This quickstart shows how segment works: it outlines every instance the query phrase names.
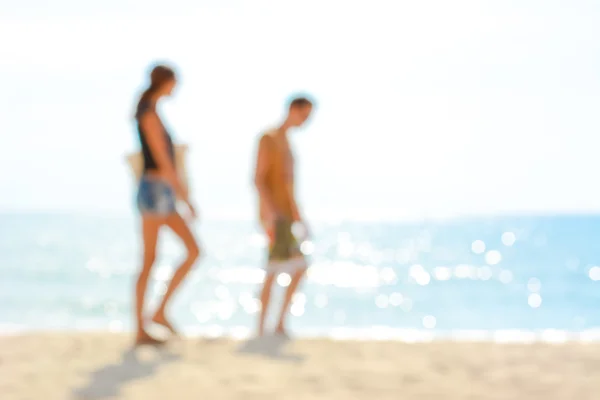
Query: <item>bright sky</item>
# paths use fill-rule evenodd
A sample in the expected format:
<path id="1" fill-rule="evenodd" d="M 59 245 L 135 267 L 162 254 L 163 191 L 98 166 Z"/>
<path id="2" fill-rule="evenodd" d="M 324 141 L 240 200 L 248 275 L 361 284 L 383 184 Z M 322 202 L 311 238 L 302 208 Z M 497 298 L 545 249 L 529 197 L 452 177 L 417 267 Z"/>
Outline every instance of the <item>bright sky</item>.
<path id="1" fill-rule="evenodd" d="M 30 1 L 0 3 L 0 208 L 129 212 L 133 203 L 133 181 L 122 158 L 138 146 L 131 116 L 136 96 L 146 83 L 146 70 L 153 60 L 166 60 L 178 66 L 181 84 L 174 96 L 160 106 L 176 140 L 191 144 L 189 166 L 197 201 L 205 216 L 229 213 L 252 215 L 255 202 L 251 179 L 257 134 L 279 121 L 288 94 L 306 90 L 318 99 L 318 108 L 310 124 L 293 135 L 296 151 L 300 198 L 310 216 L 332 210 L 351 217 L 377 215 L 433 215 L 521 211 L 600 210 L 600 187 L 596 157 L 600 146 L 600 3 L 590 0 L 515 0 L 511 1 L 449 0 L 303 0 L 203 1 L 113 0 L 91 3 L 78 0 Z"/>

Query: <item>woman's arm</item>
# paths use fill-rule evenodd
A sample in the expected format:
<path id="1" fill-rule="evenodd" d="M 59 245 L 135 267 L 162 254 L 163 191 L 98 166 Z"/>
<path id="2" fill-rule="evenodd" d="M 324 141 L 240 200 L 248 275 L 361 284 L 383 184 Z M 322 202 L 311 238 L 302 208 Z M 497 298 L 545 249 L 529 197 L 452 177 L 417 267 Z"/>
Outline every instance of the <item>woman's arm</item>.
<path id="1" fill-rule="evenodd" d="M 179 197 L 187 203 L 189 203 L 187 191 L 184 188 L 176 172 L 174 161 L 170 157 L 167 150 L 167 144 L 163 132 L 164 129 L 155 112 L 149 111 L 143 114 L 140 119 L 140 124 L 151 153 L 157 164 L 158 168 L 172 186 Z"/>

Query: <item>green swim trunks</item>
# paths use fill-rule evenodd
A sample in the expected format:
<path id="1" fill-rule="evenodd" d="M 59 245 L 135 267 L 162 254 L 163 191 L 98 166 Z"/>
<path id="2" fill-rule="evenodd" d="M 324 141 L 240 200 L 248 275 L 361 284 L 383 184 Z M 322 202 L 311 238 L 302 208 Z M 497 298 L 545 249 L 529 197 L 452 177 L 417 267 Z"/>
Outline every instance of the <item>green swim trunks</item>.
<path id="1" fill-rule="evenodd" d="M 269 237 L 269 251 L 268 258 L 270 262 L 287 261 L 291 259 L 301 257 L 303 256 L 297 241 L 292 232 L 293 221 L 284 219 L 276 221 L 273 232 L 267 232 Z"/>

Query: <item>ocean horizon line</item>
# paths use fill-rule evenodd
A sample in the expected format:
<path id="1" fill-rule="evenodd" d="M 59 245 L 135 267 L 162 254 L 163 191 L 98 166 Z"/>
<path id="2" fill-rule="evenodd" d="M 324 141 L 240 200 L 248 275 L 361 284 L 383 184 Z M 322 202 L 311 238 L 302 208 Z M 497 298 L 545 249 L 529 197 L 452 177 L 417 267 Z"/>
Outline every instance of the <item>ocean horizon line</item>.
<path id="1" fill-rule="evenodd" d="M 370 223 L 395 222 L 400 223 L 450 221 L 459 221 L 486 220 L 500 218 L 567 218 L 571 217 L 590 218 L 600 217 L 600 210 L 558 210 L 554 211 L 540 210 L 523 210 L 494 212 L 446 213 L 439 212 L 425 213 L 412 213 L 390 210 L 380 210 L 350 209 L 339 211 L 322 210 L 305 214 L 308 221 L 315 222 L 355 222 Z M 33 217 L 37 216 L 42 217 L 62 216 L 69 217 L 103 217 L 109 219 L 129 220 L 136 219 L 137 215 L 133 212 L 124 212 L 120 210 L 98 210 L 76 209 L 72 210 L 58 209 L 20 209 L 0 208 L 0 217 L 28 216 Z M 252 213 L 241 212 L 235 210 L 223 209 L 200 215 L 199 221 L 220 222 L 251 222 L 258 221 L 258 216 Z"/>

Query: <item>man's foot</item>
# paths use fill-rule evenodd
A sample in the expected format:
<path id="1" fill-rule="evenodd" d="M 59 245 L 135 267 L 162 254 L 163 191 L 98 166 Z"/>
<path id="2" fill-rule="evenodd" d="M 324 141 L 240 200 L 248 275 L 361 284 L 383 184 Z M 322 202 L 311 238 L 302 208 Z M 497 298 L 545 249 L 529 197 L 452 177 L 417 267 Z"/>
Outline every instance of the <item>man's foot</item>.
<path id="1" fill-rule="evenodd" d="M 151 336 L 147 333 L 144 331 L 138 333 L 137 338 L 136 336 L 135 346 L 145 345 L 158 346 L 164 345 L 167 341 L 157 339 Z"/>
<path id="2" fill-rule="evenodd" d="M 275 335 L 288 339 L 290 338 L 290 337 L 286 329 L 281 325 L 278 325 L 275 331 Z"/>
<path id="3" fill-rule="evenodd" d="M 260 325 L 257 330 L 256 333 L 256 338 L 261 338 L 265 336 L 264 327 L 261 325 Z"/>
<path id="4" fill-rule="evenodd" d="M 172 324 L 168 321 L 164 315 L 165 314 L 157 314 L 152 318 L 152 322 L 162 326 L 166 328 L 171 334 L 175 336 L 179 336 L 179 334 L 175 329 Z"/>

